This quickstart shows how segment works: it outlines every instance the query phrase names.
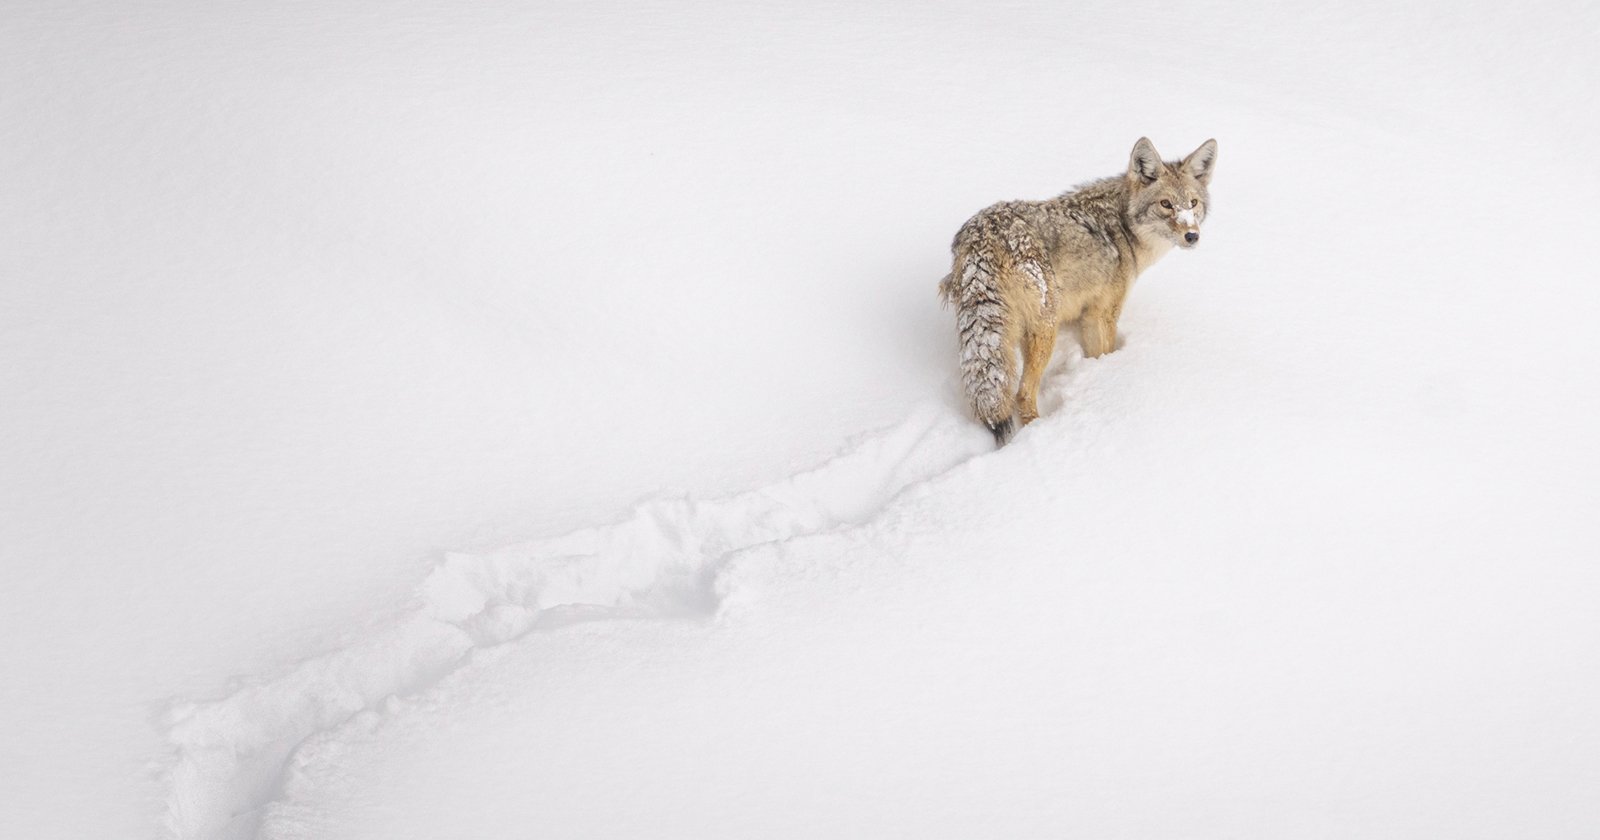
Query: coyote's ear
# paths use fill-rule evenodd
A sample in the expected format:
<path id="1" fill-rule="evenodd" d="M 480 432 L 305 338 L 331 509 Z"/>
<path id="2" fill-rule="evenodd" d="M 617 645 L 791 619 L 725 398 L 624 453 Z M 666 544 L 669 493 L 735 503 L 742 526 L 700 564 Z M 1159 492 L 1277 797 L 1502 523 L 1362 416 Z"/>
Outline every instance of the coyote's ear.
<path id="1" fill-rule="evenodd" d="M 1217 146 L 1214 138 L 1206 141 L 1183 161 L 1180 168 L 1188 173 L 1203 185 L 1208 185 L 1213 169 L 1217 153 Z"/>
<path id="2" fill-rule="evenodd" d="M 1134 146 L 1130 158 L 1128 176 L 1145 184 L 1150 184 L 1157 180 L 1163 168 L 1163 164 L 1154 146 L 1148 138 L 1141 137 Z"/>

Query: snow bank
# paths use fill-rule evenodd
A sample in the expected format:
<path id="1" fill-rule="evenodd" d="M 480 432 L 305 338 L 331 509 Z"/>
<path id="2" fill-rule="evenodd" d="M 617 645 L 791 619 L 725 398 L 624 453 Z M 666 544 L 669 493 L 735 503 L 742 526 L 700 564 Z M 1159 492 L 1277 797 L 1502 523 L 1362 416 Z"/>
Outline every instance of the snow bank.
<path id="1" fill-rule="evenodd" d="M 511 641 L 534 629 L 548 616 L 589 619 L 620 615 L 708 614 L 716 609 L 715 575 L 738 552 L 860 522 L 881 509 L 900 492 L 992 447 L 992 442 L 969 422 L 940 406 L 926 405 L 893 429 L 863 437 L 853 448 L 817 468 L 752 491 L 716 499 L 664 498 L 641 503 L 622 521 L 481 554 L 452 553 L 419 587 L 417 610 L 357 644 L 307 660 L 278 678 L 245 687 L 216 701 L 180 705 L 168 714 L 169 738 L 176 752 L 165 826 L 174 838 L 250 837 L 255 830 L 256 810 L 279 793 L 287 761 L 301 743 L 397 696 L 421 692 L 468 661 L 473 651 Z"/>

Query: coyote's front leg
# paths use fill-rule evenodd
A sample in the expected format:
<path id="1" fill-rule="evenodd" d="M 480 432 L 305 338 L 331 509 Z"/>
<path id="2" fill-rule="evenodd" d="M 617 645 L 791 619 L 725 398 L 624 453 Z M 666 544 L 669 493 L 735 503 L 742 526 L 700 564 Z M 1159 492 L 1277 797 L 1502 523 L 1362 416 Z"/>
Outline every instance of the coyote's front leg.
<path id="1" fill-rule="evenodd" d="M 1085 312 L 1080 323 L 1081 344 L 1086 357 L 1096 358 L 1116 350 L 1117 324 L 1120 313 L 1120 306 L 1091 309 Z"/>
<path id="2" fill-rule="evenodd" d="M 1096 358 L 1114 350 L 1116 324 L 1105 317 L 1086 313 L 1080 324 L 1081 345 L 1085 356 L 1089 358 Z"/>

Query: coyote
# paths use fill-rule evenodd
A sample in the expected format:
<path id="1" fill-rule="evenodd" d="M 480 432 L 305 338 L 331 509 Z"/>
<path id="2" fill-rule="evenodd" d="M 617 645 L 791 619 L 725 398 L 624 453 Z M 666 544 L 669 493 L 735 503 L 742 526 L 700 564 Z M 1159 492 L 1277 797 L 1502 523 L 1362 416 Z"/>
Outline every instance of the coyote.
<path id="1" fill-rule="evenodd" d="M 1038 417 L 1037 392 L 1060 326 L 1078 322 L 1084 355 L 1094 358 L 1115 350 L 1116 326 L 1127 294 L 1137 276 L 1174 246 L 1193 248 L 1209 206 L 1207 189 L 1217 155 L 1216 140 L 1208 140 L 1182 161 L 1163 162 L 1148 137 L 1134 145 L 1126 173 L 1088 182 L 1050 200 L 1000 202 L 977 213 L 960 228 L 952 243 L 953 269 L 939 284 L 942 299 L 956 309 L 960 338 L 962 382 L 976 416 L 993 431 L 997 446 L 1006 444 L 1019 423 L 1025 425 Z M 1017 378 L 1019 350 L 1022 370 Z"/>

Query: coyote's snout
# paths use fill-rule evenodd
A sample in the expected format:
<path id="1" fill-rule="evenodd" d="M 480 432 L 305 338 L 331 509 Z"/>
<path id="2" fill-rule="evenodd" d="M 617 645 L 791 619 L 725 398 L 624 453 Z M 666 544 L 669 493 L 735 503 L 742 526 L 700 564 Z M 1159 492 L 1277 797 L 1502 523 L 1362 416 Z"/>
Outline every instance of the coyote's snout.
<path id="1" fill-rule="evenodd" d="M 963 386 L 976 415 L 993 431 L 998 445 L 1008 441 L 1018 422 L 1024 425 L 1038 417 L 1037 392 L 1060 326 L 1077 322 L 1085 356 L 1096 357 L 1115 349 L 1116 327 L 1126 295 L 1136 277 L 1173 247 L 1194 248 L 1209 207 L 1208 187 L 1216 158 L 1216 141 L 1208 140 L 1182 161 L 1163 162 L 1147 137 L 1136 142 L 1125 174 L 1088 182 L 1051 200 L 1002 202 L 980 211 L 961 227 L 953 241 L 953 270 L 939 283 L 942 296 L 957 310 Z"/>

